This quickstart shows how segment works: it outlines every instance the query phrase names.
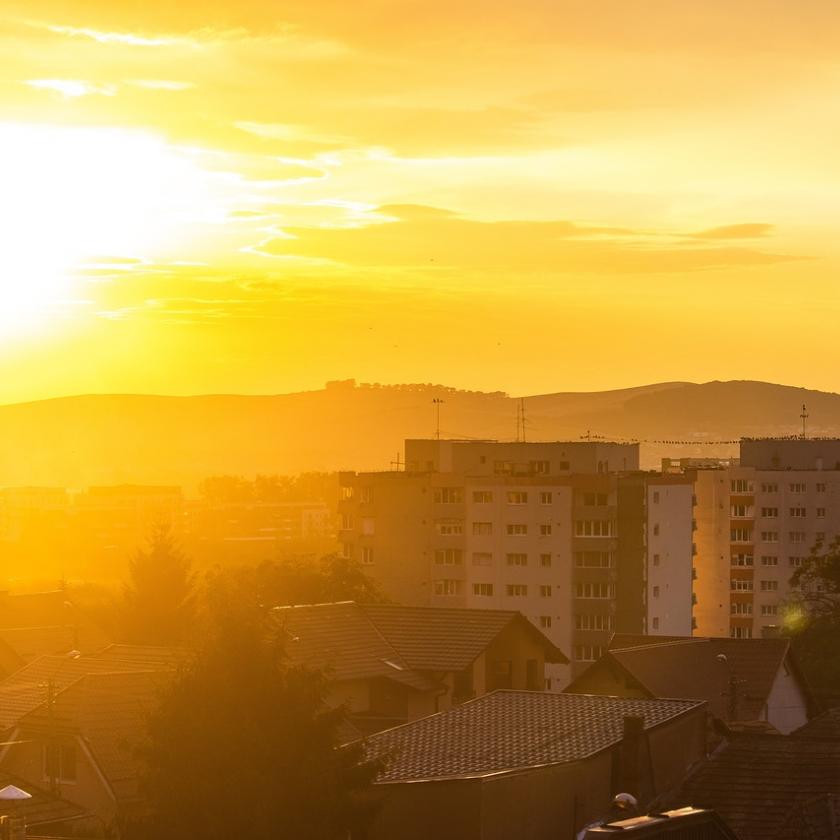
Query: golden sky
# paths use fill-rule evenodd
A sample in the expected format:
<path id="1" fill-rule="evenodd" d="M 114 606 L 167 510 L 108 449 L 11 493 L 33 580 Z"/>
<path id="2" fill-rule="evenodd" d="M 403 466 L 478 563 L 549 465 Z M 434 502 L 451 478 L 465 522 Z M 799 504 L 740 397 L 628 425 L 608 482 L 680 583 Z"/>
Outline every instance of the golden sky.
<path id="1" fill-rule="evenodd" d="M 598 389 L 674 379 L 755 378 L 838 391 L 840 300 L 840 5 L 834 0 L 518 0 L 214 0 L 85 0 L 2 0 L 0 12 L 0 401 L 85 392 L 268 393 L 320 387 L 327 379 L 441 383 L 515 393 Z"/>

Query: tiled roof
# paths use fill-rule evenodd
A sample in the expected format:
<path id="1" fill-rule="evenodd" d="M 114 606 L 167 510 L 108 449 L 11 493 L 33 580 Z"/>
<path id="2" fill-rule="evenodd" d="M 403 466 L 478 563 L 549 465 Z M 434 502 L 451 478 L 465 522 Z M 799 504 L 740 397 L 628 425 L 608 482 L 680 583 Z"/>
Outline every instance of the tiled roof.
<path id="1" fill-rule="evenodd" d="M 840 706 L 827 711 L 811 720 L 791 734 L 798 736 L 825 739 L 840 739 Z"/>
<path id="2" fill-rule="evenodd" d="M 53 724 L 59 730 L 77 731 L 87 744 L 99 768 L 119 799 L 137 797 L 140 767 L 136 751 L 145 734 L 148 718 L 157 706 L 160 693 L 169 680 L 172 672 L 159 671 L 128 673 L 102 673 L 85 675 L 56 695 L 53 707 Z M 39 731 L 49 726 L 48 710 L 44 703 L 21 719 L 20 724 L 23 730 Z"/>
<path id="3" fill-rule="evenodd" d="M 388 765 L 377 781 L 392 782 L 485 776 L 547 764 L 579 760 L 621 742 L 624 715 L 642 716 L 648 729 L 702 706 L 702 701 L 630 699 L 599 696 L 499 690 L 483 696 L 450 710 L 371 736 L 367 742 L 370 755 L 387 756 Z"/>
<path id="4" fill-rule="evenodd" d="M 279 608 L 276 613 L 284 631 L 285 650 L 292 662 L 325 669 L 334 680 L 339 681 L 359 679 L 385 678 L 421 691 L 432 690 L 438 685 L 426 677 L 413 671 L 392 645 L 384 638 L 361 608 L 352 601 L 327 604 Z"/>
<path id="5" fill-rule="evenodd" d="M 178 648 L 140 645 L 111 644 L 85 657 L 89 659 L 125 663 L 155 669 L 174 669 L 186 659 L 187 651 Z"/>
<path id="6" fill-rule="evenodd" d="M 790 812 L 778 834 L 773 836 L 772 840 L 840 840 L 840 794 L 824 794 L 800 803 Z"/>
<path id="7" fill-rule="evenodd" d="M 662 641 L 657 637 L 640 637 L 647 640 L 642 644 L 611 649 L 606 656 L 614 660 L 655 697 L 679 697 L 708 700 L 710 711 L 720 717 L 724 716 L 728 699 L 730 671 L 737 681 L 737 719 L 748 720 L 759 719 L 779 670 L 789 653 L 789 643 L 786 639 L 673 638 Z M 721 655 L 726 656 L 726 664 L 717 658 Z"/>
<path id="8" fill-rule="evenodd" d="M 21 801 L 18 806 L 25 819 L 28 826 L 34 826 L 61 821 L 78 819 L 89 814 L 81 807 L 66 800 L 58 798 L 25 780 L 5 773 L 0 773 L 0 788 L 11 785 L 21 788 L 31 795 L 31 799 Z"/>
<path id="9" fill-rule="evenodd" d="M 700 640 L 701 637 L 667 636 L 663 635 L 651 635 L 614 633 L 609 642 L 608 648 L 610 651 L 624 648 L 639 647 L 661 644 L 667 642 L 696 640 Z"/>
<path id="10" fill-rule="evenodd" d="M 738 736 L 723 747 L 697 770 L 669 800 L 672 805 L 689 803 L 698 807 L 713 808 L 725 819 L 741 840 L 765 840 L 775 837 L 794 810 L 816 796 L 840 793 L 840 742 L 779 735 L 753 736 Z"/>
<path id="11" fill-rule="evenodd" d="M 75 650 L 85 653 L 90 653 L 108 644 L 109 640 L 105 634 L 91 625 L 76 626 L 64 624 L 51 626 L 8 628 L 0 629 L 0 642 L 4 643 L 25 663 L 41 655 L 59 655 Z"/>
<path id="12" fill-rule="evenodd" d="M 0 682 L 0 731 L 6 730 L 16 724 L 21 717 L 45 702 L 49 683 L 53 683 L 54 691 L 60 691 L 88 674 L 138 671 L 147 670 L 149 666 L 116 660 L 101 660 L 89 657 L 41 656 Z"/>
<path id="13" fill-rule="evenodd" d="M 490 644 L 501 632 L 513 623 L 520 623 L 524 630 L 540 642 L 544 648 L 547 661 L 565 663 L 569 661 L 544 635 L 519 612 L 502 610 L 413 607 L 385 604 L 372 604 L 361 606 L 385 638 L 394 645 L 413 669 L 435 671 L 459 671 L 468 667 Z"/>

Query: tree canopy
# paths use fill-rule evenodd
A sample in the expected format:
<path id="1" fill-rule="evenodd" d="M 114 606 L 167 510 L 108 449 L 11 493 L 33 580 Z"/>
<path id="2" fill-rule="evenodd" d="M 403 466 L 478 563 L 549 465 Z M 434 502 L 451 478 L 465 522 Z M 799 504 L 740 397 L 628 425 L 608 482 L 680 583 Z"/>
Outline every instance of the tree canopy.
<path id="1" fill-rule="evenodd" d="M 209 840 L 294 838 L 298 840 L 334 840 L 363 823 L 370 812 L 369 788 L 379 765 L 365 761 L 361 745 L 339 747 L 339 731 L 345 712 L 323 705 L 327 684 L 320 673 L 285 663 L 280 642 L 270 627 L 267 610 L 257 611 L 242 602 L 230 601 L 206 636 L 204 644 L 168 690 L 150 724 L 146 760 L 146 789 L 154 815 L 143 836 L 157 840 L 197 836 Z"/>

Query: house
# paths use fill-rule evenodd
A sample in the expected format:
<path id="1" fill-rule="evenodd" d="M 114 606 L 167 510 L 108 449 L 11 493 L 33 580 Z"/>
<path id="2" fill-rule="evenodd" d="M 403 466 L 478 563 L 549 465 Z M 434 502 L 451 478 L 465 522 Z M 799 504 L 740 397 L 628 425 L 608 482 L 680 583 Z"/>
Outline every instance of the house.
<path id="1" fill-rule="evenodd" d="M 104 826 L 100 820 L 80 806 L 52 794 L 38 786 L 6 773 L 0 772 L 0 789 L 13 785 L 29 794 L 30 798 L 16 802 L 12 805 L 0 802 L 8 807 L 0 810 L 0 815 L 6 816 L 14 812 L 20 815 L 28 828 L 27 837 L 37 835 L 71 837 L 92 837 L 103 836 Z"/>
<path id="2" fill-rule="evenodd" d="M 840 740 L 803 737 L 795 735 L 739 735 L 724 744 L 692 773 L 675 793 L 663 799 L 665 805 L 688 802 L 697 807 L 714 808 L 732 828 L 740 840 L 835 840 L 840 822 L 832 823 L 840 797 Z"/>
<path id="3" fill-rule="evenodd" d="M 566 688 L 567 693 L 601 694 L 626 697 L 671 697 L 707 700 L 710 714 L 730 724 L 763 721 L 785 735 L 805 724 L 813 707 L 813 700 L 791 650 L 788 640 L 779 638 L 757 639 L 627 636 L 616 634 L 611 642 L 609 651 Z"/>
<path id="4" fill-rule="evenodd" d="M 315 605 L 275 608 L 290 661 L 326 670 L 332 681 L 330 705 L 347 704 L 353 725 L 364 732 L 374 732 L 434 713 L 498 688 L 544 689 L 546 663 L 563 663 L 569 660 L 530 622 L 516 611 L 418 607 L 341 602 Z"/>
<path id="5" fill-rule="evenodd" d="M 145 806 L 139 790 L 140 768 L 136 751 L 145 733 L 146 720 L 157 704 L 158 695 L 174 674 L 178 655 L 166 649 L 124 646 L 111 646 L 91 656 L 41 656 L 0 683 L 0 730 L 4 735 L 0 755 L 0 772 L 13 775 L 24 789 L 48 788 L 55 797 L 70 801 L 84 813 L 95 816 L 105 826 L 143 814 Z"/>
<path id="6" fill-rule="evenodd" d="M 368 754 L 386 762 L 373 787 L 380 806 L 367 835 L 372 840 L 421 840 L 509 840 L 512 836 L 543 840 L 574 837 L 582 828 L 608 813 L 614 794 L 628 791 L 643 804 L 678 784 L 705 753 L 705 703 L 701 701 L 632 699 L 507 690 L 498 690 L 444 712 L 370 736 L 367 741 Z"/>
<path id="7" fill-rule="evenodd" d="M 629 838 L 668 838 L 668 840 L 739 840 L 736 836 L 715 811 L 686 807 L 612 822 L 588 830 L 583 836 L 583 840 L 604 840 L 608 837 L 619 835 Z"/>

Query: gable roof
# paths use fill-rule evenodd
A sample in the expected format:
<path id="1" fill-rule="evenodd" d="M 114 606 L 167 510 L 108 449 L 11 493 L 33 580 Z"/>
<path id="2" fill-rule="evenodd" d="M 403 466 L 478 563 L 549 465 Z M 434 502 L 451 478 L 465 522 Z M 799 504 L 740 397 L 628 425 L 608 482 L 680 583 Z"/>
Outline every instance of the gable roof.
<path id="1" fill-rule="evenodd" d="M 826 739 L 840 739 L 840 707 L 836 707 L 826 711 L 814 718 L 792 733 L 797 736 L 804 737 Z"/>
<path id="2" fill-rule="evenodd" d="M 9 774 L 0 772 L 0 788 L 11 785 L 21 788 L 31 795 L 31 799 L 21 800 L 16 807 L 24 817 L 28 826 L 33 826 L 78 819 L 89 816 L 89 812 L 74 803 L 57 797 L 25 780 Z"/>
<path id="3" fill-rule="evenodd" d="M 187 657 L 187 651 L 179 648 L 144 645 L 110 644 L 84 658 L 111 662 L 124 663 L 154 669 L 168 670 L 177 668 Z"/>
<path id="4" fill-rule="evenodd" d="M 625 637 L 618 644 L 627 646 L 611 647 L 603 659 L 615 663 L 652 697 L 676 697 L 702 699 L 708 701 L 710 711 L 719 717 L 725 717 L 728 699 L 730 672 L 737 681 L 737 719 L 754 720 L 760 718 L 778 673 L 783 664 L 791 661 L 789 641 L 779 638 L 753 639 L 670 637 Z M 574 692 L 576 683 L 587 685 L 585 673 L 565 690 Z M 641 644 L 629 647 L 629 641 L 643 640 Z M 800 685 L 807 695 L 807 688 L 800 679 Z M 726 657 L 726 663 L 717 658 L 722 655 Z M 604 667 L 597 662 L 592 668 Z"/>
<path id="5" fill-rule="evenodd" d="M 509 626 L 518 626 L 542 646 L 548 661 L 566 663 L 568 659 L 535 627 L 517 611 L 413 607 L 360 604 L 347 602 L 277 608 L 276 613 L 286 633 L 286 651 L 293 662 L 328 668 L 337 681 L 383 677 L 423 691 L 437 686 L 425 672 L 463 671 Z"/>
<path id="6" fill-rule="evenodd" d="M 716 809 L 742 840 L 764 840 L 775 837 L 793 811 L 816 796 L 840 794 L 840 741 L 822 741 L 790 735 L 746 735 L 733 738 L 698 768 L 669 800 L 673 804 L 689 802 L 696 806 Z"/>
<path id="7" fill-rule="evenodd" d="M 437 683 L 413 671 L 392 645 L 385 639 L 362 609 L 352 601 L 326 604 L 277 608 L 276 614 L 285 632 L 285 651 L 294 664 L 303 664 L 326 670 L 333 680 L 340 681 L 384 678 L 420 691 L 432 690 L 437 687 Z"/>
<path id="8" fill-rule="evenodd" d="M 772 840 L 840 840 L 840 794 L 824 794 L 797 804 L 789 814 L 778 834 Z"/>
<path id="9" fill-rule="evenodd" d="M 98 659 L 90 657 L 41 656 L 0 682 L 0 731 L 6 730 L 14 725 L 25 715 L 45 702 L 49 684 L 52 683 L 55 693 L 59 692 L 88 674 L 132 672 L 149 670 L 148 665 L 118 660 Z"/>
<path id="10" fill-rule="evenodd" d="M 366 604 L 361 607 L 383 635 L 394 645 L 413 669 L 437 671 L 460 671 L 468 667 L 493 641 L 502 631 L 513 625 L 519 626 L 544 649 L 546 661 L 567 664 L 569 660 L 555 645 L 518 611 L 459 608 L 412 607 L 391 604 Z"/>
<path id="11" fill-rule="evenodd" d="M 134 672 L 86 674 L 57 694 L 53 704 L 52 725 L 60 729 L 76 732 L 83 738 L 99 768 L 119 801 L 138 797 L 140 763 L 136 751 L 144 736 L 149 716 L 158 705 L 160 693 L 169 680 L 172 672 L 158 671 L 138 671 Z M 46 731 L 50 725 L 50 716 L 45 702 L 19 720 L 23 730 Z"/>
<path id="12" fill-rule="evenodd" d="M 85 624 L 78 626 L 63 624 L 47 626 L 0 628 L 0 641 L 13 651 L 23 664 L 41 655 L 56 655 L 65 654 L 73 650 L 77 650 L 83 653 L 89 653 L 107 644 L 109 640 L 105 634 L 92 625 Z"/>
<path id="13" fill-rule="evenodd" d="M 624 717 L 630 715 L 644 717 L 647 730 L 704 706 L 703 701 L 630 699 L 590 695 L 575 695 L 507 690 L 498 690 L 447 711 L 370 736 L 366 742 L 370 755 L 388 757 L 386 768 L 377 779 L 378 783 L 460 778 L 476 778 L 549 764 L 577 761 L 613 746 L 622 740 Z"/>

